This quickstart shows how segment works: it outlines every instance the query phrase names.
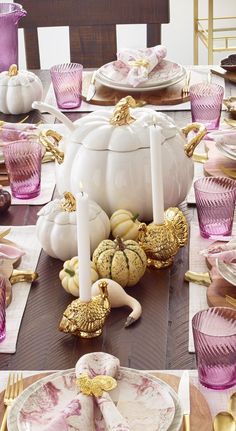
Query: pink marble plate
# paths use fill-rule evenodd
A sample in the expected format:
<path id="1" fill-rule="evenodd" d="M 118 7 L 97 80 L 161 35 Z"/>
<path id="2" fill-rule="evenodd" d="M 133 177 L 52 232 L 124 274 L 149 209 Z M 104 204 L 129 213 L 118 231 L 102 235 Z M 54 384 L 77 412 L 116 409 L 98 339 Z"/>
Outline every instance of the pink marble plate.
<path id="1" fill-rule="evenodd" d="M 121 412 L 127 419 L 132 431 L 140 431 L 144 429 L 147 431 L 172 431 L 179 430 L 182 418 L 181 410 L 178 404 L 173 398 L 173 391 L 168 385 L 149 374 L 128 369 L 122 368 L 118 377 L 118 387 L 113 391 L 109 393 Z M 16 412 L 14 404 L 8 422 L 8 431 L 40 431 L 50 423 L 65 407 L 71 401 L 76 397 L 77 390 L 75 384 L 75 375 L 73 371 L 63 371 L 43 379 L 35 383 L 29 387 L 18 397 L 17 401 L 20 405 Z M 105 431 L 106 429 L 98 410 L 96 413 L 96 431 Z M 77 431 L 75 417 L 73 416 L 68 418 L 68 428 L 64 431 Z M 175 427 L 172 426 L 175 420 Z M 23 402 L 19 399 L 22 398 Z"/>

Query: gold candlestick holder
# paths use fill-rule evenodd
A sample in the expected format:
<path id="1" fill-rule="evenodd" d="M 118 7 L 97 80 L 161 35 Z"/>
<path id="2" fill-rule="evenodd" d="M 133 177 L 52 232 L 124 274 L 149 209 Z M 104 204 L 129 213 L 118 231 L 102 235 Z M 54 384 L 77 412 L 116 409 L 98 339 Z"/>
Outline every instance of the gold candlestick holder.
<path id="1" fill-rule="evenodd" d="M 163 224 L 156 224 L 152 223 L 148 225 L 142 223 L 139 228 L 139 235 L 138 240 L 140 245 L 146 253 L 148 259 L 147 263 L 148 267 L 152 267 L 158 269 L 164 268 L 169 266 L 173 263 L 173 259 L 180 247 L 184 246 L 188 240 L 188 226 L 187 221 L 183 213 L 177 208 L 170 208 L 165 211 Z"/>
<path id="2" fill-rule="evenodd" d="M 63 314 L 62 320 L 59 325 L 59 330 L 63 332 L 68 333 L 84 338 L 93 338 L 101 335 L 105 321 L 107 317 L 110 312 L 110 304 L 108 298 L 108 294 L 107 289 L 108 283 L 102 280 L 99 285 L 100 294 L 94 297 L 88 302 L 82 302 L 79 298 L 75 300 L 68 306 Z"/>

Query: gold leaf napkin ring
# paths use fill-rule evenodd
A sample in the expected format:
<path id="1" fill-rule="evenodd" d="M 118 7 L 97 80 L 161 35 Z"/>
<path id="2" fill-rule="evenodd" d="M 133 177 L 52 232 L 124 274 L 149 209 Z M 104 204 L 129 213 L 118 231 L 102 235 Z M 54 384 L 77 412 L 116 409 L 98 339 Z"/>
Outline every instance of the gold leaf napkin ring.
<path id="1" fill-rule="evenodd" d="M 113 377 L 104 375 L 98 375 L 93 378 L 90 378 L 86 373 L 82 373 L 76 380 L 76 384 L 79 386 L 81 392 L 85 395 L 93 395 L 96 397 L 101 397 L 104 391 L 107 392 L 112 390 L 117 387 L 117 382 Z"/>
<path id="2" fill-rule="evenodd" d="M 149 61 L 145 59 L 136 59 L 138 60 L 130 61 L 127 63 L 132 67 L 139 67 L 143 66 L 144 67 L 148 67 L 149 65 Z"/>

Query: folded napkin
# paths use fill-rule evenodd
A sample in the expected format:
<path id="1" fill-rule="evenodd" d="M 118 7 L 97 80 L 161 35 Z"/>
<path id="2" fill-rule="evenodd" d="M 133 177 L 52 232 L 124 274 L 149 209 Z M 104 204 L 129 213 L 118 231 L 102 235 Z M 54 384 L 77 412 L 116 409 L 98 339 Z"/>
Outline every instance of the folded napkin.
<path id="1" fill-rule="evenodd" d="M 122 416 L 109 395 L 108 391 L 116 386 L 115 379 L 119 371 L 120 365 L 119 361 L 115 356 L 100 352 L 85 355 L 79 359 L 75 369 L 78 387 L 80 391 L 75 399 L 70 402 L 57 417 L 48 424 L 44 431 L 67 431 L 69 424 L 76 429 L 87 430 L 92 431 L 97 429 L 95 425 L 98 418 L 99 422 L 99 428 L 102 431 L 131 431 L 126 419 Z M 103 418 L 103 425 L 97 411 L 96 413 L 97 408 L 99 408 Z"/>
<path id="2" fill-rule="evenodd" d="M 151 71 L 166 57 L 167 52 L 166 48 L 162 45 L 157 45 L 157 46 L 149 48 L 135 50 L 133 49 L 128 49 L 122 50 L 117 53 L 117 61 L 108 64 L 105 70 L 106 76 L 111 79 L 117 81 L 122 82 L 122 78 L 125 79 L 126 83 L 132 85 L 130 86 L 136 87 L 142 83 L 148 80 L 148 76 Z"/>
<path id="3" fill-rule="evenodd" d="M 18 140 L 25 139 L 30 135 L 34 134 L 37 130 L 37 128 L 35 125 L 20 123 L 15 124 L 11 123 L 3 122 L 0 121 L 0 145 L 9 142 Z"/>

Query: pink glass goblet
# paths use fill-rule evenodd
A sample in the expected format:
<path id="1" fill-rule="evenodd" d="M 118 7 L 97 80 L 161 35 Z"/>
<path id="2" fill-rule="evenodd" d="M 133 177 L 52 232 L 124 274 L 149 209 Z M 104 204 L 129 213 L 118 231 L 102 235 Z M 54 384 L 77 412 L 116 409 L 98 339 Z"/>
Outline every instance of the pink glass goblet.
<path id="1" fill-rule="evenodd" d="M 5 277 L 1 274 L 0 275 L 0 342 L 4 340 L 6 335 L 6 281 Z"/>
<path id="2" fill-rule="evenodd" d="M 191 108 L 192 120 L 194 122 L 198 122 L 204 124 L 207 130 L 211 130 L 218 129 L 219 127 L 221 112 L 222 105 L 224 93 L 224 88 L 218 84 L 212 83 L 202 82 L 191 86 L 189 91 Z"/>

